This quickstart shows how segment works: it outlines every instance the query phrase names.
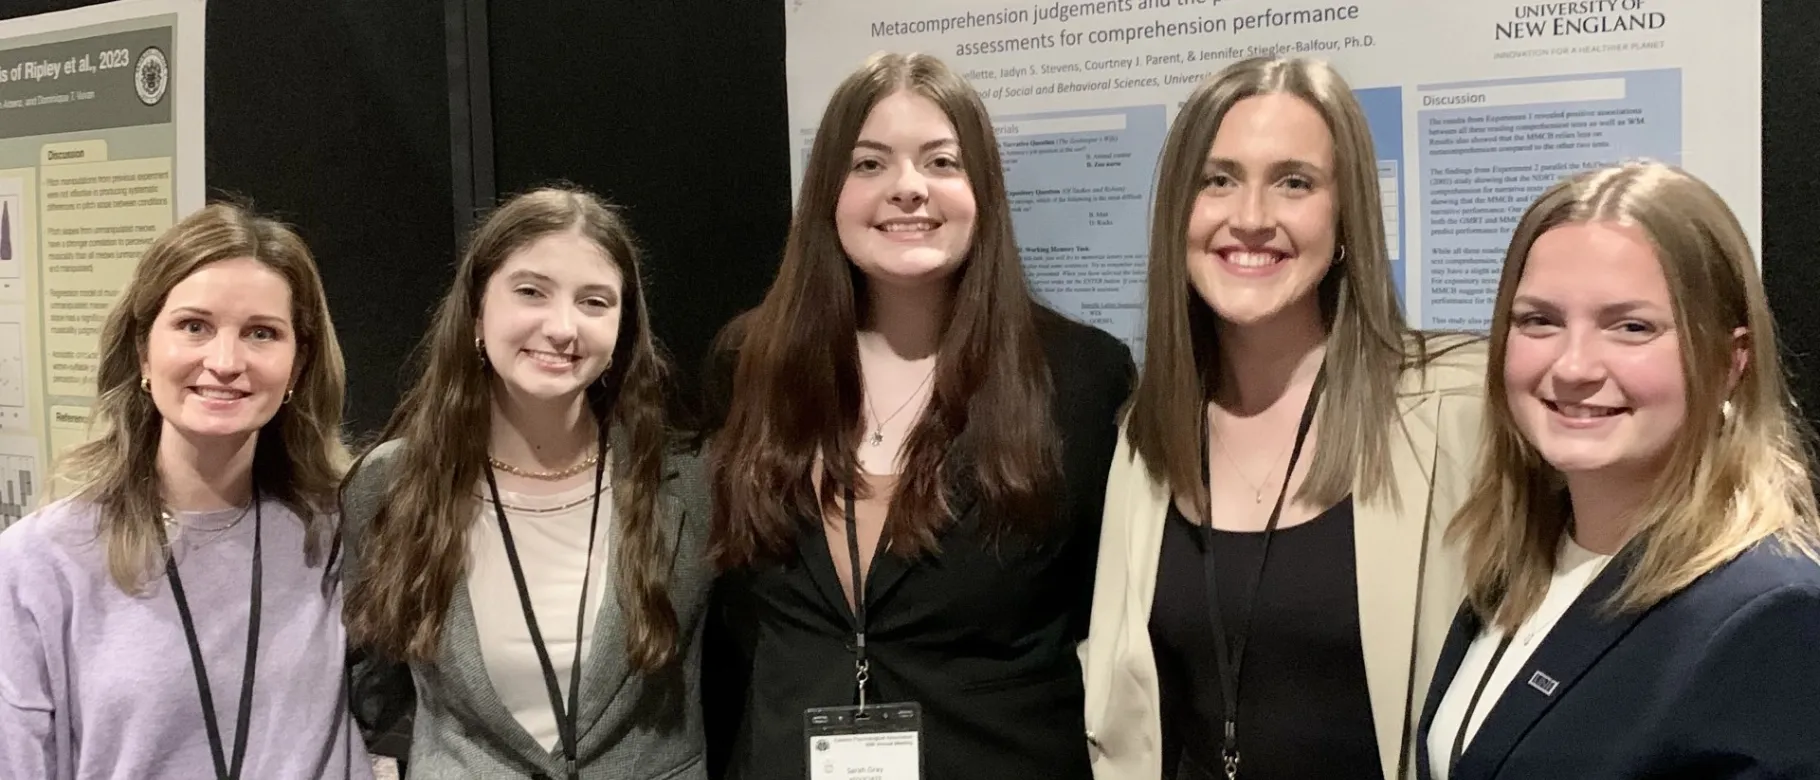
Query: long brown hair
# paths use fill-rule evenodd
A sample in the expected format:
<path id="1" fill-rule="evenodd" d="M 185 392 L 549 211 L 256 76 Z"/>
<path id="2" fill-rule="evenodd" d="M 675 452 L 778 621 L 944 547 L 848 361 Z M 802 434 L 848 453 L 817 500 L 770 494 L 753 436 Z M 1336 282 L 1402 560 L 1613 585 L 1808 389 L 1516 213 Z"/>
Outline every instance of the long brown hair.
<path id="1" fill-rule="evenodd" d="M 1820 517 L 1812 487 L 1807 431 L 1793 405 L 1784 375 L 1774 323 L 1748 239 L 1730 209 L 1710 187 L 1675 167 L 1653 162 L 1634 162 L 1580 173 L 1556 183 L 1528 208 L 1517 225 L 1507 252 L 1493 315 L 1486 397 L 1484 452 L 1472 490 L 1451 523 L 1449 536 L 1465 542 L 1469 603 L 1482 618 L 1514 631 L 1542 601 L 1552 576 L 1557 546 L 1570 520 L 1564 480 L 1524 438 L 1509 407 L 1503 371 L 1513 302 L 1532 245 L 1545 232 L 1565 224 L 1610 221 L 1637 226 L 1652 244 L 1669 288 L 1686 385 L 1687 414 L 1664 469 L 1653 480 L 1647 503 L 1634 509 L 1635 565 L 1609 607 L 1641 610 L 1667 597 L 1759 541 L 1775 537 L 1800 554 L 1820 560 Z M 1734 367 L 1735 329 L 1747 328 L 1748 357 L 1735 385 L 1727 389 Z"/>
<path id="2" fill-rule="evenodd" d="M 283 278 L 290 291 L 296 352 L 292 396 L 257 433 L 251 474 L 258 493 L 287 505 L 306 525 L 304 557 L 312 567 L 322 561 L 330 518 L 336 510 L 337 486 L 348 457 L 341 435 L 345 380 L 344 365 L 316 263 L 305 243 L 287 227 L 237 204 L 217 203 L 202 208 L 166 230 L 142 254 L 132 276 L 107 318 L 100 336 L 97 394 L 91 423 L 101 433 L 62 456 L 63 480 L 78 485 L 73 497 L 96 504 L 100 512 L 99 537 L 106 550 L 111 579 L 124 591 L 136 594 L 159 570 L 163 552 L 156 523 L 165 506 L 156 462 L 164 419 L 140 384 L 150 331 L 174 286 L 211 263 L 251 257 Z"/>
<path id="3" fill-rule="evenodd" d="M 1150 241 L 1145 366 L 1127 410 L 1127 439 L 1144 460 L 1152 478 L 1205 507 L 1208 499 L 1200 471 L 1200 440 L 1205 427 L 1203 404 L 1216 392 L 1219 358 L 1216 312 L 1191 289 L 1186 264 L 1188 222 L 1203 186 L 1202 173 L 1214 139 L 1227 112 L 1240 101 L 1258 95 L 1285 93 L 1303 100 L 1323 117 L 1333 137 L 1337 215 L 1336 241 L 1345 254 L 1318 285 L 1317 294 L 1328 330 L 1326 356 L 1327 392 L 1318 411 L 1321 440 L 1296 498 L 1321 507 L 1339 501 L 1359 485 L 1359 499 L 1369 500 L 1383 490 L 1396 491 L 1388 466 L 1392 430 L 1399 412 L 1395 396 L 1402 371 L 1430 362 L 1427 340 L 1406 326 L 1389 267 L 1376 172 L 1376 155 L 1364 112 L 1341 75 L 1319 60 L 1257 57 L 1237 62 L 1202 82 L 1183 105 L 1168 133 L 1158 165 Z"/>
<path id="4" fill-rule="evenodd" d="M 867 305 L 866 280 L 844 253 L 833 218 L 859 132 L 874 104 L 903 89 L 932 100 L 953 124 L 978 215 L 967 258 L 956 275 L 951 316 L 940 340 L 932 399 L 906 440 L 902 483 L 892 499 L 884 532 L 893 553 L 910 558 L 935 548 L 937 533 L 952 520 L 945 481 L 967 468 L 989 519 L 988 533 L 1033 529 L 1045 520 L 1059 468 L 1059 443 L 1049 416 L 1052 385 L 1037 332 L 1038 307 L 1028 290 L 1015 242 L 999 152 L 987 111 L 973 88 L 933 56 L 883 53 L 870 59 L 838 86 L 825 110 L 807 162 L 805 179 L 777 278 L 760 305 L 731 324 L 721 343 L 736 345 L 737 355 L 725 425 L 711 438 L 709 452 L 715 504 L 711 536 L 712 556 L 722 569 L 788 558 L 803 518 L 819 518 L 842 489 L 866 490 L 854 478 L 863 393 L 856 333 Z M 819 458 L 820 493 L 813 487 Z"/>
<path id="5" fill-rule="evenodd" d="M 669 570 L 657 510 L 667 439 L 662 393 L 668 370 L 651 334 L 635 240 L 615 208 L 579 187 L 547 187 L 519 195 L 497 208 L 478 228 L 418 350 L 419 379 L 403 398 L 377 441 L 401 440 L 387 493 L 363 540 L 363 559 L 376 562 L 349 588 L 346 611 L 351 640 L 394 658 L 429 660 L 436 656 L 453 588 L 466 572 L 466 538 L 480 506 L 473 492 L 488 453 L 485 432 L 491 425 L 492 375 L 476 352 L 476 322 L 488 281 L 511 255 L 542 237 L 572 231 L 598 244 L 623 274 L 621 324 L 610 367 L 585 393 L 603 441 L 621 428 L 624 445 L 613 452 L 613 492 L 619 532 L 614 571 L 616 595 L 629 623 L 626 646 L 633 668 L 650 673 L 672 662 L 680 629 L 668 591 Z"/>

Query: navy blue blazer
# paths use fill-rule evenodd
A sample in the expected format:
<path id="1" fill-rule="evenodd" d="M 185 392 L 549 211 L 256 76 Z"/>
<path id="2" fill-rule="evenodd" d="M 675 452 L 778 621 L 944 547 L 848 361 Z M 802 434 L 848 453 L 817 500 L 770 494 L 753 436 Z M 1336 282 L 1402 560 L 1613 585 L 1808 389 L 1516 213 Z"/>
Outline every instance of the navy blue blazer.
<path id="1" fill-rule="evenodd" d="M 1479 706 L 1492 706 L 1449 780 L 1540 778 L 1820 778 L 1820 564 L 1784 552 L 1778 543 L 1764 541 L 1650 609 L 1609 617 L 1601 606 L 1630 569 L 1631 549 L 1615 558 L 1562 617 L 1496 702 L 1488 689 Z M 1483 623 L 1468 609 L 1461 610 L 1444 645 L 1419 725 L 1419 778 L 1432 778 L 1427 742 L 1435 712 Z"/>

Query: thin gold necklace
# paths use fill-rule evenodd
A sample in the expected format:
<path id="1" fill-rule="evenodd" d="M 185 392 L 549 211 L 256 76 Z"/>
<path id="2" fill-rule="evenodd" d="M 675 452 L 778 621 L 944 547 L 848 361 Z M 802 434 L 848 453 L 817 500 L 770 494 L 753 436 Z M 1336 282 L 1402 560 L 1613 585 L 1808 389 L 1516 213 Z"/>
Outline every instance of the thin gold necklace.
<path id="1" fill-rule="evenodd" d="M 1210 420 L 1209 427 L 1209 436 L 1213 443 L 1233 468 L 1235 473 L 1254 493 L 1254 502 L 1261 505 L 1265 490 L 1270 484 L 1269 475 L 1274 469 L 1275 463 L 1282 458 L 1289 446 L 1287 442 L 1270 463 L 1262 485 L 1255 483 L 1247 476 L 1226 448 L 1220 438 L 1212 436 L 1212 426 Z M 1288 479 L 1290 475 L 1286 474 L 1284 480 Z"/>

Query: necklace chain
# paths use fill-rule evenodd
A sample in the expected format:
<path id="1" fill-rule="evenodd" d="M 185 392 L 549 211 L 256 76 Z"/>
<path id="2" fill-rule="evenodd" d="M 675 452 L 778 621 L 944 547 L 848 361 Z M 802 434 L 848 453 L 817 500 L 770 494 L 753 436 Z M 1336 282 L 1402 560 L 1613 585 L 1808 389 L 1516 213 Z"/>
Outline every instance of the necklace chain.
<path id="1" fill-rule="evenodd" d="M 1209 438 L 1234 469 L 1234 473 L 1249 487 L 1254 491 L 1254 503 L 1261 504 L 1269 481 L 1268 477 L 1276 462 L 1283 457 L 1288 448 L 1287 443 L 1270 462 L 1272 468 L 1267 468 L 1263 484 L 1254 483 L 1245 473 L 1224 445 L 1220 438 L 1212 435 L 1212 423 L 1209 419 Z M 1285 474 L 1284 479 L 1288 479 L 1291 475 Z"/>
<path id="2" fill-rule="evenodd" d="M 888 417 L 880 419 L 872 402 L 870 393 L 865 394 L 865 399 L 872 418 L 876 421 L 872 432 L 868 438 L 868 442 L 873 446 L 880 446 L 884 441 L 883 427 L 907 408 L 910 403 L 918 397 L 922 389 L 932 378 L 935 367 L 931 367 L 923 379 L 899 407 Z"/>
<path id="3" fill-rule="evenodd" d="M 489 463 L 496 469 L 514 475 L 531 479 L 550 481 L 559 480 L 574 476 L 596 465 L 599 459 L 598 454 L 592 452 L 573 465 L 561 469 L 545 471 L 526 469 L 510 464 L 490 455 L 488 457 Z"/>
<path id="4" fill-rule="evenodd" d="M 253 509 L 254 503 L 250 502 L 239 509 L 239 513 L 225 525 L 213 527 L 193 526 L 186 526 L 177 518 L 178 513 L 167 507 L 160 509 L 159 518 L 165 532 L 167 545 L 172 545 L 179 537 L 186 537 L 191 534 L 218 534 L 235 528 Z"/>

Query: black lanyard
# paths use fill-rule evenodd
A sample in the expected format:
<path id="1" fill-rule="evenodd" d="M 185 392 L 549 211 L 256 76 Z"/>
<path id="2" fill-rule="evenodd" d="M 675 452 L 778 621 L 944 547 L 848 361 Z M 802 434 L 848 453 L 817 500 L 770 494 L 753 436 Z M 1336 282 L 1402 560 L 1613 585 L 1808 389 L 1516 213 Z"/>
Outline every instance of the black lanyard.
<path id="1" fill-rule="evenodd" d="M 555 715 L 565 760 L 566 775 L 571 780 L 579 779 L 577 752 L 577 733 L 582 641 L 599 518 L 600 499 L 607 460 L 603 438 L 597 458 L 586 565 L 577 617 L 574 657 L 571 669 L 568 699 L 566 707 L 551 659 L 535 618 L 529 591 L 507 518 L 500 499 L 495 477 L 490 464 L 485 465 L 485 473 L 493 505 L 531 639 L 541 665 L 550 704 Z"/>
<path id="2" fill-rule="evenodd" d="M 262 515 L 259 493 L 255 487 L 252 497 L 255 523 L 252 558 L 247 647 L 237 715 L 231 766 L 225 757 L 218 719 L 199 641 L 180 576 L 161 520 L 157 526 L 162 545 L 166 547 L 166 573 L 184 630 L 199 693 L 207 737 L 217 780 L 238 780 L 244 766 L 250 720 L 262 607 Z"/>
<path id="3" fill-rule="evenodd" d="M 1229 646 L 1221 605 L 1218 595 L 1213 553 L 1214 538 L 1210 501 L 1201 527 L 1204 541 L 1203 556 L 1209 613 L 1212 626 L 1215 655 L 1225 714 L 1221 749 L 1225 775 L 1230 780 L 1237 777 L 1240 755 L 1236 745 L 1236 724 L 1239 705 L 1238 692 L 1241 666 L 1274 532 L 1278 525 L 1290 480 L 1314 418 L 1324 384 L 1325 368 L 1324 362 L 1312 385 L 1300 419 L 1281 490 L 1266 525 L 1257 573 L 1245 600 L 1246 610 L 1239 624 L 1240 630 Z M 1203 486 L 1211 498 L 1209 452 L 1210 426 L 1204 423 L 1201 440 L 1200 469 Z"/>
<path id="4" fill-rule="evenodd" d="M 867 614 L 866 610 L 865 577 L 860 564 L 854 490 L 849 486 L 845 491 L 845 525 L 852 581 L 854 607 L 851 613 L 851 622 L 854 638 L 852 647 L 855 659 L 855 679 L 859 709 L 865 710 L 866 685 L 869 680 L 869 661 L 867 657 L 866 636 Z"/>
<path id="5" fill-rule="evenodd" d="M 1491 676 L 1496 669 L 1512 642 L 1512 635 L 1506 635 L 1499 643 L 1478 682 L 1469 700 L 1466 710 L 1462 717 L 1450 750 L 1449 763 L 1449 777 L 1457 777 L 1456 770 L 1464 749 L 1468 728 L 1474 712 Z"/>

